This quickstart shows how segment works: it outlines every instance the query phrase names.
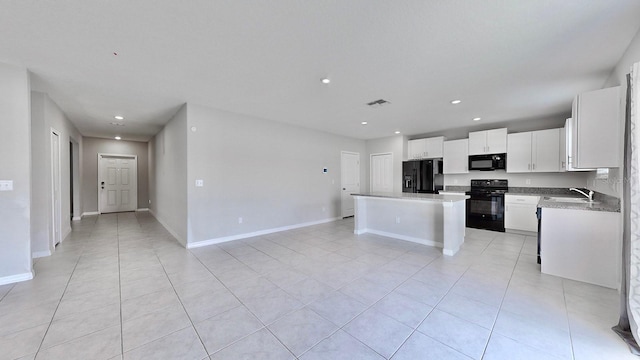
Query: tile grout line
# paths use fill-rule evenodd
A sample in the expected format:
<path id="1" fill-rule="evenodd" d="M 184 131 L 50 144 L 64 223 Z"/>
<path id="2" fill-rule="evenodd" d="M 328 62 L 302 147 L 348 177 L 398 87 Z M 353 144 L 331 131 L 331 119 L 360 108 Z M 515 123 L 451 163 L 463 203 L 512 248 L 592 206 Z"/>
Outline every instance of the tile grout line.
<path id="1" fill-rule="evenodd" d="M 268 327 L 249 307 L 244 304 L 241 299 L 222 282 L 202 261 L 197 255 L 188 250 L 213 277 L 231 294 L 235 297 L 238 302 L 249 312 L 261 323 L 262 323 L 263 327 L 242 337 L 218 350 L 216 352 L 222 351 L 222 350 L 263 329 L 267 329 L 272 336 L 288 351 L 297 359 L 297 357 L 293 353 Z M 218 248 L 234 258 L 244 264 L 243 262 L 238 259 L 226 250 L 216 245 Z M 288 314 L 298 310 L 296 309 L 283 315 L 284 316 Z M 200 336 L 197 330 L 194 324 L 194 328 L 199 337 Z M 218 315 L 213 316 L 208 318 L 202 321 L 210 319 Z M 208 350 L 206 354 L 209 354 Z M 229 311 L 233 309 L 227 310 Z"/>
<path id="2" fill-rule="evenodd" d="M 571 352 L 571 359 L 575 359 L 575 353 L 573 339 L 573 335 L 570 318 L 569 317 L 569 311 L 568 309 L 566 296 L 565 289 L 565 281 L 561 280 L 562 287 L 562 291 L 565 308 L 566 318 L 567 316 L 567 321 L 569 336 Z"/>
<path id="3" fill-rule="evenodd" d="M 82 257 L 84 254 L 84 244 L 83 249 L 80 255 L 77 259 L 73 269 L 65 285 L 65 287 L 56 307 L 49 323 L 36 352 L 36 357 L 42 349 L 42 346 L 54 320 L 56 314 L 67 290 L 70 282 Z M 62 343 L 65 343 L 73 340 L 67 341 Z M 84 243 L 86 242 L 86 238 L 83 242 Z M 58 345 L 53 345 L 56 346 Z"/>
<path id="4" fill-rule="evenodd" d="M 513 266 L 509 280 L 503 294 L 502 299 L 498 308 L 498 311 L 491 327 L 489 336 L 483 350 L 481 358 L 485 358 L 484 357 L 490 341 L 494 333 L 495 326 L 502 310 L 503 304 L 512 281 L 515 270 L 522 254 L 522 250 L 524 247 L 524 241 L 518 254 L 518 258 Z M 526 236 L 525 239 L 526 242 Z"/>
<path id="5" fill-rule="evenodd" d="M 118 262 L 118 281 L 119 303 L 120 330 L 121 348 L 121 355 L 124 359 L 124 333 L 123 327 L 122 301 L 122 287 L 121 276 L 120 241 L 119 217 L 116 213 L 116 226 L 117 240 Z"/>

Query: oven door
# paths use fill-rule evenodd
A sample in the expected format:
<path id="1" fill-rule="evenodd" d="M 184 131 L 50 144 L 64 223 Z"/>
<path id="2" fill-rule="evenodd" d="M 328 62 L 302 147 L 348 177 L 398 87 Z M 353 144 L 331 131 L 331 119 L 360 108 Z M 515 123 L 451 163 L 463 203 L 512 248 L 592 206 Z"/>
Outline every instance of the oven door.
<path id="1" fill-rule="evenodd" d="M 467 220 L 466 226 L 474 228 L 485 229 L 504 232 L 504 194 L 477 194 L 471 193 L 471 198 L 467 200 L 466 204 Z"/>

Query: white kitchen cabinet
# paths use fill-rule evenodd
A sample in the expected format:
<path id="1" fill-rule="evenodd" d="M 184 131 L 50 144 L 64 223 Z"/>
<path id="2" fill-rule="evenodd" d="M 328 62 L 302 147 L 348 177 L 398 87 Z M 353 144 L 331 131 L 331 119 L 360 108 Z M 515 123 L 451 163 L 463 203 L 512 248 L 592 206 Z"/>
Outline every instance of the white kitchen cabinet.
<path id="1" fill-rule="evenodd" d="M 556 172 L 560 171 L 560 129 L 549 129 L 537 131 L 511 134 L 508 135 L 507 168 L 507 172 L 511 173 L 534 172 Z"/>
<path id="2" fill-rule="evenodd" d="M 459 140 L 445 141 L 443 145 L 443 174 L 455 174 L 468 173 L 468 139 L 463 139 Z"/>
<path id="3" fill-rule="evenodd" d="M 408 159 L 421 159 L 425 157 L 426 151 L 426 139 L 417 139 L 413 140 L 408 140 Z"/>
<path id="4" fill-rule="evenodd" d="M 525 195 L 519 195 L 505 194 L 505 229 L 510 230 L 537 232 L 537 218 L 536 213 L 539 196 Z"/>
<path id="5" fill-rule="evenodd" d="M 619 167 L 619 156 L 621 115 L 620 86 L 578 94 L 574 100 L 572 108 L 572 115 L 573 123 L 571 135 L 571 166 L 576 169 L 585 168 L 602 168 Z"/>
<path id="6" fill-rule="evenodd" d="M 620 213 L 612 212 L 550 208 L 541 208 L 541 228 L 540 239 L 541 273 L 548 274 L 616 289 L 620 289 L 621 249 L 622 244 L 620 232 Z"/>
<path id="7" fill-rule="evenodd" d="M 445 137 L 440 137 L 434 137 L 426 139 L 426 158 L 443 158 L 443 146 Z"/>
<path id="8" fill-rule="evenodd" d="M 560 172 L 564 172 L 568 171 L 567 164 L 567 159 L 566 138 L 566 131 L 564 127 L 560 129 L 560 137 L 559 141 L 560 147 L 559 170 Z"/>
<path id="9" fill-rule="evenodd" d="M 411 140 L 408 141 L 408 159 L 418 159 L 439 158 L 443 158 L 443 147 L 444 137 L 435 137 L 431 138 L 427 138 Z"/>
<path id="10" fill-rule="evenodd" d="M 507 149 L 507 128 L 499 128 L 501 129 L 496 129 L 474 132 L 469 132 L 469 155 L 494 154 L 506 153 Z"/>

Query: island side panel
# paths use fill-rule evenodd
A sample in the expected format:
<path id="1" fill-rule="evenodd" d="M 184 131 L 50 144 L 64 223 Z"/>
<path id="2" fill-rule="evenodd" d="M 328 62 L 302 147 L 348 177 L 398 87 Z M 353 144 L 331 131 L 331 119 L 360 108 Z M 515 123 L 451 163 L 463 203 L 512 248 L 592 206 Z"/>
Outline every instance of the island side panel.
<path id="1" fill-rule="evenodd" d="M 367 197 L 354 196 L 355 203 L 354 224 L 354 234 L 360 235 L 367 232 Z"/>
<path id="2" fill-rule="evenodd" d="M 459 201 L 455 202 L 442 202 L 444 222 L 444 237 L 443 255 L 454 256 L 459 250 L 464 241 L 465 231 L 466 205 L 464 201 Z"/>

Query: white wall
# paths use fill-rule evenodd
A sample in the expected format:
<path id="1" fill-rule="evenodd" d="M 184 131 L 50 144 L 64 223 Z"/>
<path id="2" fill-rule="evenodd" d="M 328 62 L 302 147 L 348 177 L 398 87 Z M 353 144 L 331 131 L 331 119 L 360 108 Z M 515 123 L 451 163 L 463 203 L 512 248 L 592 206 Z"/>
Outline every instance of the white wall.
<path id="1" fill-rule="evenodd" d="M 169 122 L 149 143 L 149 197 L 150 201 L 149 208 L 153 215 L 185 246 L 187 242 L 187 118 L 187 107 L 185 104 Z"/>
<path id="2" fill-rule="evenodd" d="M 361 162 L 365 165 L 366 177 L 370 179 L 370 172 L 371 166 L 370 157 L 372 154 L 393 152 L 393 192 L 402 192 L 402 163 L 407 156 L 406 151 L 407 138 L 401 135 L 397 136 L 394 136 L 370 140 L 366 140 L 366 153 Z M 370 192 L 370 188 L 363 189 Z"/>
<path id="3" fill-rule="evenodd" d="M 51 133 L 52 129 L 56 130 L 60 137 L 61 207 L 61 230 L 62 240 L 71 232 L 71 180 L 70 139 L 82 146 L 82 136 L 57 105 L 44 93 L 33 91 L 31 95 L 32 125 L 31 129 L 32 145 L 32 189 L 31 232 L 32 253 L 36 256 L 48 255 L 53 251 L 52 236 L 53 227 L 52 212 L 51 143 Z M 81 203 L 80 196 L 76 196 L 75 202 Z M 79 188 L 80 182 L 77 178 L 75 186 Z M 76 167 L 81 164 L 78 158 Z"/>
<path id="4" fill-rule="evenodd" d="M 98 159 L 97 157 L 99 153 L 109 154 L 130 155 L 137 155 L 137 209 L 148 209 L 149 199 L 149 193 L 148 148 L 149 144 L 145 142 L 130 141 L 89 137 L 85 137 L 83 141 L 83 182 L 82 186 L 83 200 L 83 207 L 84 211 L 89 213 L 98 211 Z"/>
<path id="5" fill-rule="evenodd" d="M 470 186 L 470 179 L 508 179 L 510 187 L 545 187 L 558 188 L 585 187 L 586 181 L 590 173 L 578 172 L 552 173 L 507 173 L 504 171 L 473 171 L 466 174 L 451 174 L 445 175 L 445 187 L 450 185 L 459 186 Z M 528 185 L 527 180 L 531 181 Z"/>
<path id="6" fill-rule="evenodd" d="M 29 76 L 26 69 L 0 63 L 0 125 L 2 130 L 0 133 L 0 180 L 13 180 L 14 191 L 0 192 L 0 243 L 2 247 L 0 254 L 0 283 L 5 283 L 26 280 L 32 277 L 32 266 L 30 245 L 31 175 L 30 121 L 30 93 Z"/>
<path id="7" fill-rule="evenodd" d="M 620 160 L 621 167 L 609 169 L 609 180 L 597 180 L 594 173 L 588 179 L 588 185 L 590 189 L 617 197 L 622 197 L 622 182 L 624 157 L 623 159 L 625 112 L 624 107 L 621 110 L 620 143 L 617 154 Z M 640 30 L 634 38 L 616 66 L 603 88 L 606 88 L 620 85 L 622 89 L 621 94 L 623 97 L 623 107 L 626 102 L 626 76 L 630 71 L 631 66 L 635 63 L 640 61 Z"/>
<path id="8" fill-rule="evenodd" d="M 188 103 L 188 130 L 196 126 L 197 132 L 188 131 L 188 188 L 189 243 L 228 237 L 335 218 L 340 216 L 340 164 L 341 150 L 361 153 L 361 165 L 365 161 L 365 141 L 358 140 L 306 129 L 272 121 L 221 111 Z M 365 166 L 361 166 L 361 189 L 368 189 L 368 172 Z M 195 187 L 195 179 L 204 179 L 204 187 Z M 323 166 L 328 168 L 328 174 L 322 174 Z M 243 224 L 238 223 L 238 217 L 243 217 Z"/>

